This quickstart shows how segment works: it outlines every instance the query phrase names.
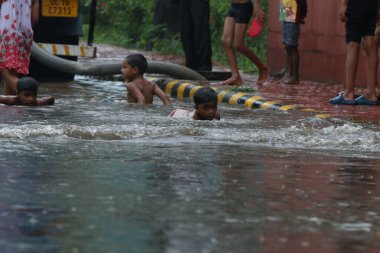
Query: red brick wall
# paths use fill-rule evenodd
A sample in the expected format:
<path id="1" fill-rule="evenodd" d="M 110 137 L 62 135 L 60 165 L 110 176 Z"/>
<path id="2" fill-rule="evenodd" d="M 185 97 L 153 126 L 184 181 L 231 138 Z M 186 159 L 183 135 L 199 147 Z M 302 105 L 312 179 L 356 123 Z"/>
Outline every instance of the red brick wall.
<path id="1" fill-rule="evenodd" d="M 344 25 L 339 19 L 338 14 L 341 0 L 308 0 L 308 15 L 306 20 L 306 24 L 301 26 L 301 34 L 299 47 L 301 60 L 300 65 L 300 75 L 301 79 L 325 82 L 341 83 L 343 76 L 346 49 L 345 42 L 345 32 Z M 272 74 L 277 72 L 283 68 L 285 60 L 285 55 L 284 48 L 282 44 L 282 33 L 281 24 L 279 20 L 279 0 L 269 0 L 268 37 L 268 62 Z M 363 55 L 361 55 L 361 62 L 357 77 L 357 81 L 358 85 L 365 84 L 365 71 L 363 67 Z"/>

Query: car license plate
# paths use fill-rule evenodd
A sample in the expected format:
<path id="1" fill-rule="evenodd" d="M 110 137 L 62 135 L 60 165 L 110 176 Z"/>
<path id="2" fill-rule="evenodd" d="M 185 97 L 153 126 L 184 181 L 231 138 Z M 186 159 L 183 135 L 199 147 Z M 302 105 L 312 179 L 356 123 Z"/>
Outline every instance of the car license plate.
<path id="1" fill-rule="evenodd" d="M 78 1 L 80 0 L 42 0 L 42 16 L 49 17 L 77 17 L 78 15 Z"/>

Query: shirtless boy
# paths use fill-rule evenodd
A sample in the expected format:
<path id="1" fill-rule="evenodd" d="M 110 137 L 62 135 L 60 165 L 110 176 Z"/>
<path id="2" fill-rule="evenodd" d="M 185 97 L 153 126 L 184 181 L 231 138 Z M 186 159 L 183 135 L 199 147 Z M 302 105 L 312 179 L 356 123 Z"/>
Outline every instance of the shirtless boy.
<path id="1" fill-rule="evenodd" d="M 193 111 L 189 111 L 182 109 L 176 109 L 169 114 L 169 117 L 182 118 L 189 118 L 195 120 L 214 120 L 212 119 L 220 120 L 220 115 L 217 109 L 217 104 L 218 100 L 216 92 L 212 89 L 208 87 L 204 87 L 197 90 L 193 97 L 195 106 Z"/>
<path id="2" fill-rule="evenodd" d="M 143 76 L 148 66 L 146 58 L 140 54 L 131 54 L 125 58 L 121 71 L 126 83 L 125 84 L 128 92 L 127 97 L 128 103 L 143 104 L 152 104 L 153 102 L 154 95 L 157 95 L 162 101 L 166 105 L 170 105 L 171 103 L 170 99 L 166 95 L 158 86 L 158 85 L 145 79 Z"/>
<path id="3" fill-rule="evenodd" d="M 15 95 L 4 96 L 0 96 L 0 103 L 7 105 L 16 105 L 33 106 L 54 105 L 54 98 L 52 97 L 37 98 L 38 87 L 37 82 L 34 78 L 30 77 L 21 77 L 17 82 L 17 94 Z"/>

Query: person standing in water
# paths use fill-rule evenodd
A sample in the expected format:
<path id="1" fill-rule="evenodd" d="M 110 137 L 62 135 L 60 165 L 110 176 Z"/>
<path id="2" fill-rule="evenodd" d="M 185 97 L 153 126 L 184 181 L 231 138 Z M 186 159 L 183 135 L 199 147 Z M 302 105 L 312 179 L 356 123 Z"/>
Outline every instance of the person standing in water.
<path id="1" fill-rule="evenodd" d="M 341 7 L 339 15 L 342 22 L 346 23 L 346 36 L 347 52 L 345 68 L 344 91 L 334 98 L 328 101 L 332 104 L 347 105 L 378 105 L 378 99 L 376 95 L 377 77 L 377 68 L 378 62 L 377 49 L 375 35 L 378 7 L 378 0 L 342 0 Z M 367 89 L 366 93 L 356 98 L 354 94 L 355 81 L 361 44 L 362 43 L 364 51 L 367 57 Z"/>
<path id="2" fill-rule="evenodd" d="M 39 0 L 1 0 L 0 21 L 0 36 L 1 40 L 0 47 L 0 67 L 4 84 L 4 95 L 17 95 L 17 82 L 19 78 L 19 74 L 29 75 L 29 68 L 31 49 L 33 41 L 33 34 L 32 25 L 34 26 L 38 22 L 39 14 Z"/>
<path id="3" fill-rule="evenodd" d="M 299 74 L 300 56 L 298 48 L 299 39 L 300 35 L 300 25 L 305 23 L 304 21 L 306 17 L 307 11 L 307 0 L 281 0 L 280 9 L 280 22 L 282 22 L 283 42 L 285 48 L 286 56 L 286 68 L 284 77 L 280 81 L 281 83 L 288 84 L 299 84 Z"/>
<path id="4" fill-rule="evenodd" d="M 249 22 L 252 16 L 256 17 L 262 22 L 265 18 L 265 14 L 260 6 L 260 0 L 236 0 L 232 0 L 225 19 L 222 40 L 222 44 L 226 54 L 231 71 L 232 76 L 228 79 L 220 83 L 219 85 L 231 85 L 240 86 L 243 82 L 239 72 L 237 61 L 234 48 L 250 60 L 258 68 L 259 72 L 257 83 L 260 84 L 264 83 L 268 77 L 269 73 L 269 69 L 267 65 L 263 63 L 251 49 L 247 46 L 246 46 L 244 41 L 246 36 Z"/>
<path id="5" fill-rule="evenodd" d="M 181 40 L 185 55 L 186 65 L 187 67 L 197 71 L 212 71 L 212 51 L 210 29 L 209 25 L 210 13 L 209 0 L 175 0 L 179 2 L 179 17 Z"/>

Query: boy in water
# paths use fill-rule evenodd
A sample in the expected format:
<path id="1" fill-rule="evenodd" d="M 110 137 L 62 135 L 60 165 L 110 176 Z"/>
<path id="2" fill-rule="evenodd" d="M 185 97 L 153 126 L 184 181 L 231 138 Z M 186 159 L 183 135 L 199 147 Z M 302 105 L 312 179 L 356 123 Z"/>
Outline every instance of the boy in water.
<path id="1" fill-rule="evenodd" d="M 283 38 L 283 43 L 285 47 L 286 55 L 286 65 L 285 76 L 279 81 L 285 84 L 295 84 L 299 83 L 299 65 L 300 59 L 298 47 L 298 43 L 300 34 L 300 24 L 304 24 L 304 19 L 306 18 L 307 8 L 307 0 L 281 0 L 280 9 L 280 21 L 282 22 Z"/>
<path id="2" fill-rule="evenodd" d="M 158 85 L 147 80 L 143 76 L 148 66 L 146 58 L 140 54 L 131 54 L 125 58 L 121 72 L 126 81 L 126 86 L 128 93 L 127 97 L 128 103 L 147 104 L 152 104 L 153 102 L 154 95 L 156 95 L 162 100 L 165 105 L 170 105 L 171 103 L 170 99 L 166 95 L 158 86 Z"/>
<path id="3" fill-rule="evenodd" d="M 195 93 L 193 97 L 195 105 L 195 110 L 191 112 L 183 109 L 177 109 L 173 111 L 169 114 L 169 117 L 186 118 L 190 118 L 194 120 L 214 120 L 212 119 L 220 120 L 220 115 L 217 109 L 217 103 L 218 101 L 216 92 L 212 89 L 208 87 L 199 88 Z"/>
<path id="4" fill-rule="evenodd" d="M 0 96 L 0 103 L 7 105 L 16 105 L 35 106 L 50 105 L 54 105 L 54 98 L 52 97 L 37 98 L 38 87 L 37 82 L 34 78 L 30 77 L 21 77 L 17 82 L 17 94 L 12 96 Z"/>
<path id="5" fill-rule="evenodd" d="M 265 19 L 265 14 L 260 7 L 260 0 L 231 0 L 231 4 L 225 19 L 222 40 L 222 44 L 224 48 L 232 74 L 231 78 L 227 79 L 218 85 L 233 85 L 240 86 L 243 82 L 239 72 L 234 48 L 250 60 L 253 64 L 257 66 L 259 73 L 257 84 L 261 84 L 265 82 L 269 74 L 269 70 L 267 65 L 263 63 L 249 47 L 245 45 L 244 39 L 245 39 L 248 27 L 248 24 L 252 16 L 257 17 L 260 21 Z M 254 2 L 254 7 L 252 3 L 252 2 Z"/>
<path id="6" fill-rule="evenodd" d="M 345 81 L 343 86 L 344 91 L 334 98 L 329 101 L 331 104 L 350 105 L 378 105 L 378 99 L 376 95 L 377 77 L 377 66 L 378 62 L 377 55 L 377 49 L 375 37 L 375 33 L 378 10 L 378 1 L 374 0 L 342 0 L 340 15 L 341 21 L 346 23 L 346 33 L 347 53 L 345 69 Z M 354 85 L 357 69 L 361 42 L 367 58 L 367 93 L 355 98 L 354 94 Z"/>

